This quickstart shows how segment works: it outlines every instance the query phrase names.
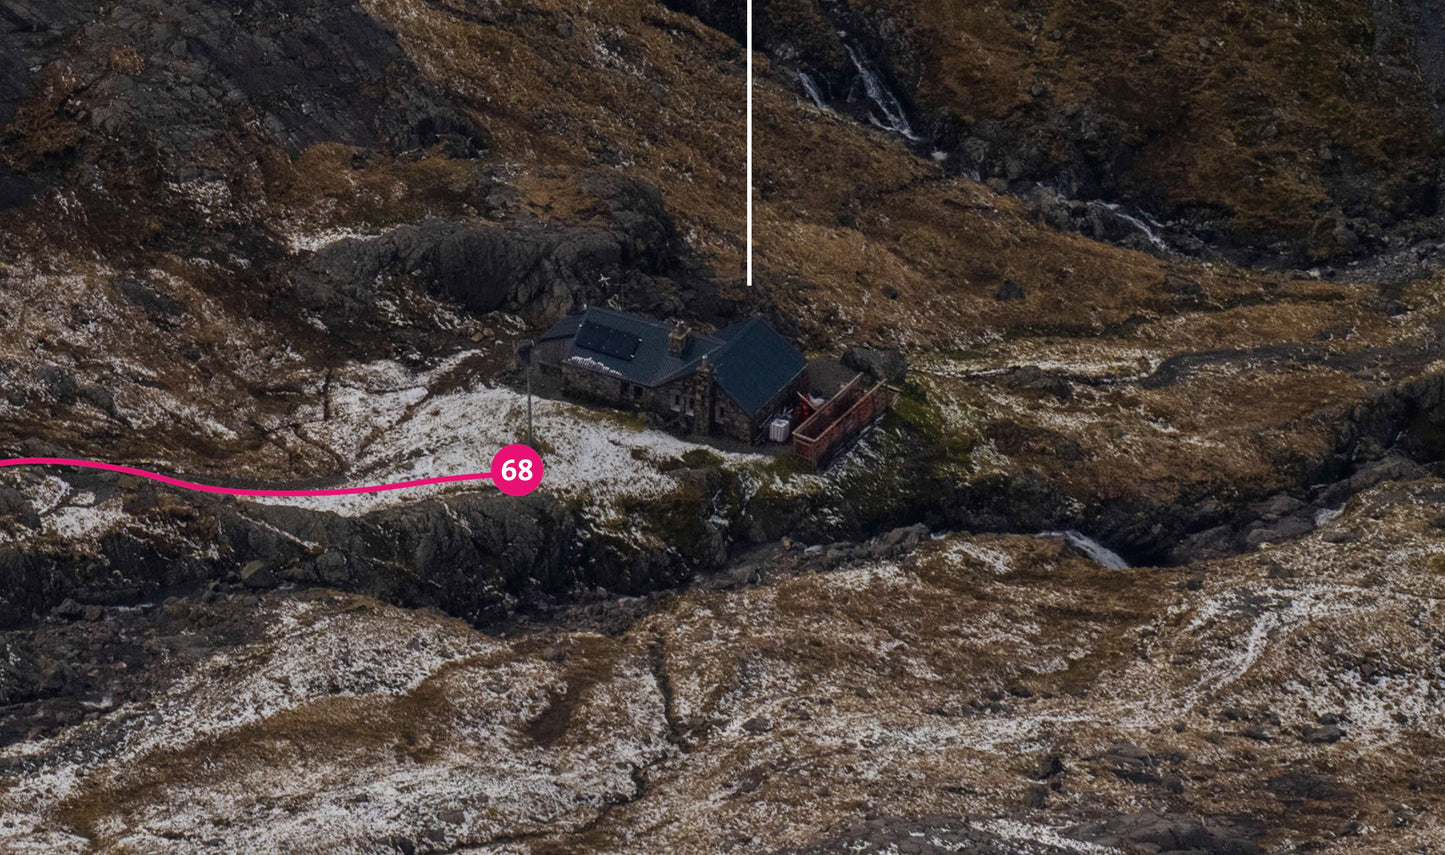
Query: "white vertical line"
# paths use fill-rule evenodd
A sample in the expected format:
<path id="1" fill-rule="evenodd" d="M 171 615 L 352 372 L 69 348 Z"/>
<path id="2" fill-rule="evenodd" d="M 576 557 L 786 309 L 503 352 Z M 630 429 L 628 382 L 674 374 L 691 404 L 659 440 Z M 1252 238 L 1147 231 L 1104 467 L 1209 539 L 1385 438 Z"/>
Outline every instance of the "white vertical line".
<path id="1" fill-rule="evenodd" d="M 746 47 L 745 51 L 746 73 L 746 239 L 745 279 L 747 287 L 752 287 L 754 279 L 753 265 L 754 247 L 754 210 L 753 206 L 754 170 L 753 61 L 754 38 L 753 27 L 753 0 L 746 0 Z"/>

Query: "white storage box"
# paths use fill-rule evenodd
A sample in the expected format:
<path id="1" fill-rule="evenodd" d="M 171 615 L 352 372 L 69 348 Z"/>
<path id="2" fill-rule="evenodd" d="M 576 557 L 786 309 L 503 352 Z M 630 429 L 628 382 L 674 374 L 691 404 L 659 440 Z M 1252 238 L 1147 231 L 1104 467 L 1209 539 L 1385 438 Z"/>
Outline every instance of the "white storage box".
<path id="1" fill-rule="evenodd" d="M 785 416 L 778 416 L 771 421 L 769 427 L 769 440 L 776 443 L 788 442 L 791 434 L 791 420 Z"/>

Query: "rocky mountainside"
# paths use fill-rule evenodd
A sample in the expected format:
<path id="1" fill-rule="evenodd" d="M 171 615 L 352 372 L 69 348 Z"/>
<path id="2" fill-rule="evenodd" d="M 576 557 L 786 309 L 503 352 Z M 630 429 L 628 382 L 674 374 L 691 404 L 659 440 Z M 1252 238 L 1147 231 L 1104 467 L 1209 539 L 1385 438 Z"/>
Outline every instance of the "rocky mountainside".
<path id="1" fill-rule="evenodd" d="M 1439 88 L 1445 80 L 1435 8 L 1421 3 L 1207 3 L 1186 9 L 1169 3 L 1007 2 L 984 6 L 965 2 L 826 4 L 789 0 L 768 4 L 774 53 L 813 78 L 823 94 L 859 103 L 859 55 L 866 56 L 912 118 L 913 128 L 960 169 L 1028 194 L 1036 182 L 1065 197 L 1129 204 L 1190 235 L 1186 245 L 1235 256 L 1323 260 L 1360 254 L 1424 232 L 1435 234 L 1439 192 Z M 1065 215 L 1054 202 L 1051 219 Z"/>
<path id="2" fill-rule="evenodd" d="M 538 400 L 533 414 L 548 481 L 526 500 L 462 485 L 372 496 L 256 500 L 201 496 L 106 472 L 0 469 L 0 851 L 1265 853 L 1431 852 L 1445 848 L 1440 822 L 1441 641 L 1437 633 L 1445 452 L 1445 225 L 1439 210 L 1445 50 L 1435 4 L 1402 0 L 1216 2 L 757 0 L 755 55 L 743 51 L 744 3 L 701 0 L 365 0 L 361 2 L 0 0 L 0 456 L 88 457 L 229 485 L 337 486 L 477 471 L 526 429 L 514 346 L 573 309 L 596 303 L 708 327 L 759 314 L 811 353 L 907 370 L 895 410 L 825 472 L 755 449 L 706 445 L 666 434 L 635 417 L 561 400 Z M 756 278 L 745 282 L 745 63 L 756 68 Z"/>

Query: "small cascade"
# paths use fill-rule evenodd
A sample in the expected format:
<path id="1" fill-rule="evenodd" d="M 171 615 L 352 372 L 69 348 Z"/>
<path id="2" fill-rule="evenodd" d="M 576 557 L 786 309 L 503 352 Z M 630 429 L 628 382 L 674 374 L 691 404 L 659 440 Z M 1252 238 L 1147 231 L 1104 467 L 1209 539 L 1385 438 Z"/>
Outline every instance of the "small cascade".
<path id="1" fill-rule="evenodd" d="M 1106 209 L 1112 215 L 1131 226 L 1144 235 L 1151 245 L 1162 252 L 1170 252 L 1171 248 L 1157 233 L 1149 223 L 1124 211 L 1119 204 L 1099 201 L 1089 203 Z"/>
<path id="2" fill-rule="evenodd" d="M 818 108 L 826 110 L 830 109 L 821 91 L 811 76 L 805 72 L 799 71 L 798 78 L 807 95 Z"/>
<path id="3" fill-rule="evenodd" d="M 1070 529 L 1062 531 L 1041 532 L 1041 536 L 1061 538 L 1077 549 L 1091 560 L 1108 569 L 1115 570 L 1128 569 L 1130 565 L 1118 554 L 1102 544 L 1076 530 Z"/>
<path id="4" fill-rule="evenodd" d="M 863 85 L 865 93 L 876 109 L 869 114 L 870 121 L 880 128 L 898 133 L 910 140 L 916 141 L 920 139 L 913 131 L 901 103 L 882 81 L 869 63 L 850 45 L 844 45 Z"/>

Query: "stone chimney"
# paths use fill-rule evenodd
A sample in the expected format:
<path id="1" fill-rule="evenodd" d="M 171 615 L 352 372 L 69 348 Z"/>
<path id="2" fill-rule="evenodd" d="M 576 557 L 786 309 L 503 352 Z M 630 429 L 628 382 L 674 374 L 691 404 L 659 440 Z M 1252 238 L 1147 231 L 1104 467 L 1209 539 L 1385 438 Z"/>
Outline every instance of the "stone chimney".
<path id="1" fill-rule="evenodd" d="M 691 329 L 685 322 L 678 322 L 673 326 L 668 339 L 668 352 L 675 357 L 680 357 L 686 349 L 691 336 Z"/>
<path id="2" fill-rule="evenodd" d="M 695 434 L 706 436 L 712 434 L 715 400 L 715 371 L 707 355 L 703 355 L 696 373 L 697 404 L 693 428 Z"/>

